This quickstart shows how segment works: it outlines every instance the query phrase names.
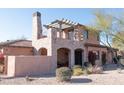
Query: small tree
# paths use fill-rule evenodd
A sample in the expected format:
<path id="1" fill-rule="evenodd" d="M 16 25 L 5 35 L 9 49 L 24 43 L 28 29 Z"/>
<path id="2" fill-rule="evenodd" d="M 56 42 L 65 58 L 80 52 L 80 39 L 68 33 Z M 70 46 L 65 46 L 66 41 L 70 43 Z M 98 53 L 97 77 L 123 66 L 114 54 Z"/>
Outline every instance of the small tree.
<path id="1" fill-rule="evenodd" d="M 116 35 L 122 39 L 120 40 L 116 39 L 116 38 L 115 36 L 112 40 L 112 46 L 117 48 L 121 51 L 124 51 L 124 31 L 120 31 L 122 32 L 118 32 Z"/>
<path id="2" fill-rule="evenodd" d="M 93 25 L 89 26 L 88 28 L 91 32 L 95 32 L 95 34 L 100 35 L 100 33 L 102 37 L 101 37 L 100 41 L 101 43 L 109 48 L 111 52 L 113 57 L 115 56 L 113 56 L 114 54 L 114 49 L 112 47 L 112 43 L 113 39 L 121 43 L 122 45 L 124 41 L 123 37 L 121 37 L 118 35 L 116 34 L 121 31 L 121 32 L 124 31 L 124 20 L 120 19 L 123 17 L 119 17 L 119 18 L 111 14 L 109 14 L 101 10 L 98 11 L 96 11 L 94 12 L 95 18 L 95 23 L 94 21 Z M 118 60 L 116 56 L 115 57 L 115 58 L 117 61 L 118 63 Z"/>

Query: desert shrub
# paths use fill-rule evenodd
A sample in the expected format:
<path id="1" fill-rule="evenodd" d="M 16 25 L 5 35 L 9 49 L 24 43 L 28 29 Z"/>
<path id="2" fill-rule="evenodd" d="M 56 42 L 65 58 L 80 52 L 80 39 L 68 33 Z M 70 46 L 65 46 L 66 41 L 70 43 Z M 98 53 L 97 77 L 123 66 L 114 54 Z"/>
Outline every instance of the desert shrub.
<path id="1" fill-rule="evenodd" d="M 74 65 L 73 68 L 74 69 L 79 68 L 83 68 L 79 65 Z"/>
<path id="2" fill-rule="evenodd" d="M 102 74 L 103 72 L 103 67 L 101 66 L 94 65 L 96 66 L 90 66 L 86 68 L 83 72 L 83 73 L 88 74 Z"/>
<path id="3" fill-rule="evenodd" d="M 93 67 L 93 73 L 96 74 L 102 74 L 103 72 L 103 67 L 101 66 L 97 66 Z"/>
<path id="4" fill-rule="evenodd" d="M 61 67 L 57 69 L 56 72 L 56 79 L 61 82 L 68 81 L 70 81 L 72 74 L 71 68 L 70 70 L 68 67 Z"/>
<path id="5" fill-rule="evenodd" d="M 102 64 L 103 63 L 99 60 L 95 60 L 95 64 L 98 66 L 101 66 Z"/>
<path id="6" fill-rule="evenodd" d="M 93 66 L 90 64 L 89 63 L 87 67 L 85 67 L 85 69 L 83 70 L 83 74 L 92 74 Z"/>
<path id="7" fill-rule="evenodd" d="M 72 70 L 73 71 L 73 75 L 76 76 L 82 75 L 83 73 L 82 67 L 79 65 L 75 65 Z"/>
<path id="8" fill-rule="evenodd" d="M 93 67 L 90 63 L 89 66 L 87 68 L 89 74 L 91 74 L 93 69 Z"/>
<path id="9" fill-rule="evenodd" d="M 27 75 L 25 78 L 26 81 L 29 82 L 35 80 Z"/>
<path id="10" fill-rule="evenodd" d="M 92 74 L 93 68 L 94 67 L 90 66 L 86 68 L 87 75 L 88 74 Z"/>

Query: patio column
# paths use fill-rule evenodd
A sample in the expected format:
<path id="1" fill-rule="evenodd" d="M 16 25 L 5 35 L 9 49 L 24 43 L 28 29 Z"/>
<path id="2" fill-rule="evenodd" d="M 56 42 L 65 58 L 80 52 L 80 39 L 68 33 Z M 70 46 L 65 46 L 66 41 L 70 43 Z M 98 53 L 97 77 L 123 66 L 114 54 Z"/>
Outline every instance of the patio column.
<path id="1" fill-rule="evenodd" d="M 89 48 L 85 47 L 84 52 L 84 62 L 87 62 L 88 60 L 88 49 Z"/>
<path id="2" fill-rule="evenodd" d="M 82 68 L 85 60 L 84 59 L 84 49 L 82 49 Z"/>
<path id="3" fill-rule="evenodd" d="M 75 65 L 74 58 L 75 60 L 74 55 L 74 50 L 71 50 L 71 62 L 70 66 L 71 68 Z"/>
<path id="4" fill-rule="evenodd" d="M 102 51 L 99 51 L 99 57 L 101 63 L 102 61 Z"/>

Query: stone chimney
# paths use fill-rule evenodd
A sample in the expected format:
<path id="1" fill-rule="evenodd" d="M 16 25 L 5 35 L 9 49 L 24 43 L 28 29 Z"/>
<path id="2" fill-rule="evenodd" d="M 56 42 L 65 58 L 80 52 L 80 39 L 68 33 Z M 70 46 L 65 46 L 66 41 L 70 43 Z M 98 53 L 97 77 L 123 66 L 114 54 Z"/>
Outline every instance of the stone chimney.
<path id="1" fill-rule="evenodd" d="M 35 40 L 33 41 L 40 39 L 42 36 L 42 30 L 41 17 L 41 13 L 40 12 L 36 12 L 34 13 L 33 14 L 33 26 L 32 37 L 32 41 Z"/>

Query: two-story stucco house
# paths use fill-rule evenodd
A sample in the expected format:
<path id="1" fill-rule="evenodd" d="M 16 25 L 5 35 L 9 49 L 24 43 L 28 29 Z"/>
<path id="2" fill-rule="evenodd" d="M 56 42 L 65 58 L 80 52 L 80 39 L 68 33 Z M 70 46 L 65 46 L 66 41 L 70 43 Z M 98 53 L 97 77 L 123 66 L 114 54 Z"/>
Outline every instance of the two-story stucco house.
<path id="1" fill-rule="evenodd" d="M 95 60 L 101 60 L 101 63 L 104 59 L 105 60 L 108 62 L 112 61 L 110 52 L 106 46 L 100 45 L 99 36 L 94 33 L 87 30 L 86 26 L 83 25 L 78 23 L 74 23 L 70 21 L 62 19 L 63 20 L 56 20 L 48 25 L 43 25 L 47 28 L 48 32 L 48 36 L 43 36 L 42 31 L 41 18 L 41 14 L 38 12 L 37 12 L 33 14 L 33 26 L 32 41 L 32 45 L 35 49 L 35 54 L 40 55 L 44 55 L 53 56 L 53 60 L 54 58 L 56 63 L 57 61 L 57 67 L 63 66 L 67 66 L 71 67 L 74 65 L 83 65 L 83 62 L 87 62 L 85 61 L 91 62 L 92 65 L 95 65 Z"/>
<path id="2" fill-rule="evenodd" d="M 32 42 L 30 42 L 31 46 L 29 46 L 29 41 L 23 41 L 18 41 L 18 42 L 22 47 L 16 46 L 14 48 L 18 48 L 17 51 L 18 52 L 12 52 L 8 55 L 11 55 L 11 53 L 16 53 L 12 55 L 18 56 L 16 55 L 23 55 L 26 57 L 27 55 L 34 56 L 45 56 L 51 57 L 49 61 L 51 61 L 52 64 L 48 67 L 52 67 L 51 70 L 51 71 L 55 72 L 55 69 L 58 67 L 65 66 L 72 67 L 75 65 L 79 65 L 83 66 L 84 61 L 85 62 L 89 62 L 93 65 L 95 65 L 95 60 L 99 60 L 104 64 L 107 62 L 112 62 L 112 57 L 111 52 L 110 52 L 108 47 L 101 45 L 100 46 L 99 36 L 94 33 L 90 31 L 88 31 L 87 27 L 83 25 L 78 23 L 74 23 L 70 21 L 62 19 L 63 20 L 56 20 L 47 25 L 44 25 L 44 26 L 47 30 L 47 36 L 43 35 L 43 31 L 41 21 L 41 14 L 38 12 L 37 12 L 33 14 L 33 23 L 32 38 Z M 36 66 L 31 66 L 31 61 L 30 64 L 26 67 L 26 71 L 30 66 L 30 71 L 31 73 L 31 68 L 34 69 L 35 67 Z M 13 41 L 9 47 L 9 43 L 7 46 L 8 50 L 14 47 L 10 46 L 15 44 L 13 43 L 18 43 Z M 22 70 L 19 66 L 17 68 L 14 64 L 15 68 L 16 68 L 19 69 L 19 74 Z M 23 45 L 25 45 L 24 43 L 28 42 L 28 47 L 26 46 L 25 48 Z M 11 71 L 12 65 L 8 66 L 8 70 L 10 69 Z M 14 69 L 13 73 L 18 72 L 18 70 Z M 18 51 L 18 49 L 27 50 L 25 51 Z M 42 57 L 41 59 L 36 58 L 36 60 L 40 60 L 43 61 Z M 4 46 L 0 48 L 4 50 Z M 37 72 L 40 70 L 35 70 L 37 71 L 33 71 L 33 72 Z M 28 64 L 22 63 L 25 64 L 23 67 L 27 65 Z M 45 65 L 45 63 L 43 64 L 38 64 L 41 65 Z M 9 64 L 11 63 L 9 60 Z M 21 42 L 24 44 L 22 45 Z M 25 59 L 21 60 L 24 61 Z M 21 65 L 23 64 L 18 63 Z M 31 59 L 31 58 L 32 57 L 28 58 Z M 38 67 L 35 68 L 38 69 Z M 5 51 L 4 52 L 7 54 Z M 7 58 L 10 59 L 12 58 Z"/>

